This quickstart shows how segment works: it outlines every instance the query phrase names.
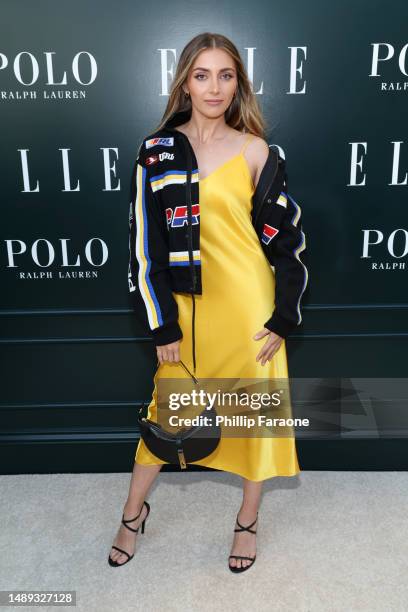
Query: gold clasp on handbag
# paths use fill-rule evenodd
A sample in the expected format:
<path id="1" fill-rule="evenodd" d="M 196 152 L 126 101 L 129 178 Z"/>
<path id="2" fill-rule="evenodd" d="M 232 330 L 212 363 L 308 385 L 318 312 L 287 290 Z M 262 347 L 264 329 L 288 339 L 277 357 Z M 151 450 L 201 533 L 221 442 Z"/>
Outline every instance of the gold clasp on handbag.
<path id="1" fill-rule="evenodd" d="M 178 450 L 177 448 L 179 462 L 180 464 L 181 469 L 186 469 L 187 465 L 186 466 L 185 458 L 184 454 L 183 449 L 179 448 Z"/>

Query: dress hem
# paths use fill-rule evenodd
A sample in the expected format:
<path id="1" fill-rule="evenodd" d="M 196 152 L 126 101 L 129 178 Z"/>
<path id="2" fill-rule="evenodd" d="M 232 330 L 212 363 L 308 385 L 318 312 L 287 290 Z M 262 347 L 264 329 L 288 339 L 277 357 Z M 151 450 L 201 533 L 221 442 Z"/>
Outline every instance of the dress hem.
<path id="1" fill-rule="evenodd" d="M 201 467 L 206 467 L 213 471 L 232 473 L 248 480 L 255 482 L 260 482 L 271 478 L 278 477 L 291 477 L 296 476 L 301 473 L 302 470 L 300 469 L 294 472 L 276 472 L 268 476 L 261 478 L 249 478 L 249 476 L 237 471 L 231 469 L 227 469 L 215 468 L 196 462 L 192 462 L 187 465 L 197 465 Z M 168 462 L 163 461 L 159 461 L 152 463 L 143 463 L 137 462 L 135 457 L 135 461 L 140 465 L 148 466 L 159 465 L 172 465 L 178 468 L 177 464 L 173 464 Z"/>

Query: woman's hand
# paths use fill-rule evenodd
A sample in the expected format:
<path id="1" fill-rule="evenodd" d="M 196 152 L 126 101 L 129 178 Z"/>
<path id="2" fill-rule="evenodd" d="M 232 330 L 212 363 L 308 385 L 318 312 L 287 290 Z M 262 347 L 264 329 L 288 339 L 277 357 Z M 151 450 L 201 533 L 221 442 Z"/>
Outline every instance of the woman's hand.
<path id="1" fill-rule="evenodd" d="M 162 364 L 166 361 L 173 363 L 174 362 L 176 363 L 180 361 L 180 340 L 175 341 L 175 342 L 164 345 L 156 346 L 157 354 L 160 364 Z"/>
<path id="2" fill-rule="evenodd" d="M 256 361 L 262 358 L 261 365 L 265 365 L 266 361 L 270 361 L 275 353 L 279 348 L 283 340 L 280 336 L 264 327 L 263 329 L 257 332 L 253 338 L 255 340 L 259 340 L 266 336 L 269 336 L 265 344 L 256 357 Z"/>

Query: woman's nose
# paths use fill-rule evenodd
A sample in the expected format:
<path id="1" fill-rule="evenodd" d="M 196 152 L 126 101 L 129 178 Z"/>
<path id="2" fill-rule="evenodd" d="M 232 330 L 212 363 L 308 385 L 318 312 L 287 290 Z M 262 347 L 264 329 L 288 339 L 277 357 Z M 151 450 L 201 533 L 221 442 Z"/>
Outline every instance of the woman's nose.
<path id="1" fill-rule="evenodd" d="M 213 93 L 218 93 L 219 89 L 218 85 L 218 81 L 216 77 L 214 78 L 213 78 L 211 82 L 211 86 L 210 91 Z"/>

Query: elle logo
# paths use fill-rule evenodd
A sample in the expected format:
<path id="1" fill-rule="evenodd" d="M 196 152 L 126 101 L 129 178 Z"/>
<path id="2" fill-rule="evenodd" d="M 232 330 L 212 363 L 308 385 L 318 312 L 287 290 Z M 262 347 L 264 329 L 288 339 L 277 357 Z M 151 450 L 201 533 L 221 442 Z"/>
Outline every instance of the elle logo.
<path id="1" fill-rule="evenodd" d="M 102 158 L 103 164 L 104 181 L 105 185 L 103 191 L 120 191 L 120 178 L 114 187 L 112 184 L 112 175 L 116 179 L 116 161 L 119 155 L 117 147 L 100 147 L 103 152 Z M 40 192 L 39 182 L 37 179 L 36 185 L 32 187 L 29 174 L 28 155 L 29 149 L 17 149 L 20 153 L 23 184 L 23 188 L 20 193 L 36 193 Z M 71 181 L 68 152 L 70 149 L 61 148 L 62 168 L 64 187 L 61 192 L 80 192 L 80 183 L 78 178 L 75 187 L 71 185 Z M 115 159 L 111 161 L 110 156 L 111 150 L 115 155 Z"/>

